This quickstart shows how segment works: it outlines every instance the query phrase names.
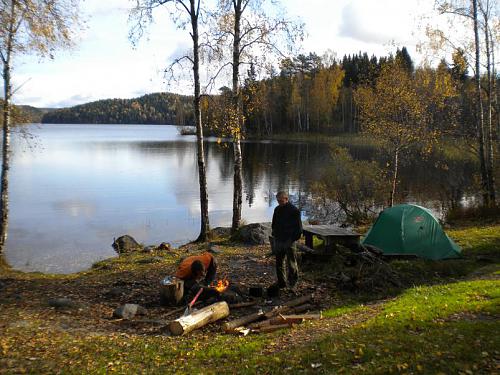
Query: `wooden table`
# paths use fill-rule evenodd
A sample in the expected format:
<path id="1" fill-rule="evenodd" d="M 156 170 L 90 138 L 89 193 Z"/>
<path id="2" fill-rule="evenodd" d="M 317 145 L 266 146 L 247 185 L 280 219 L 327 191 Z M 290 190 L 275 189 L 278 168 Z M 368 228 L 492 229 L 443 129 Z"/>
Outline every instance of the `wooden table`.
<path id="1" fill-rule="evenodd" d="M 347 229 L 332 225 L 303 225 L 303 233 L 305 237 L 305 243 L 309 248 L 313 249 L 313 236 L 317 236 L 323 240 L 325 245 L 325 250 L 334 250 L 337 244 L 340 244 L 348 247 L 350 246 L 359 244 L 360 234 Z"/>

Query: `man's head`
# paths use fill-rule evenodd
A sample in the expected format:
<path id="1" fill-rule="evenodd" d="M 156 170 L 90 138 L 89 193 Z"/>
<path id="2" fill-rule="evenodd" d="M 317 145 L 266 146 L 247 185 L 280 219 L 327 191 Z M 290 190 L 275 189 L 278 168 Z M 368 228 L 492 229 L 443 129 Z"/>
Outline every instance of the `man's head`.
<path id="1" fill-rule="evenodd" d="M 203 263 L 199 260 L 195 260 L 191 265 L 191 272 L 195 280 L 201 279 L 204 276 L 205 272 L 205 268 Z"/>
<path id="2" fill-rule="evenodd" d="M 282 206 L 288 203 L 288 194 L 284 191 L 279 191 L 276 196 L 276 198 L 278 202 L 279 205 Z"/>

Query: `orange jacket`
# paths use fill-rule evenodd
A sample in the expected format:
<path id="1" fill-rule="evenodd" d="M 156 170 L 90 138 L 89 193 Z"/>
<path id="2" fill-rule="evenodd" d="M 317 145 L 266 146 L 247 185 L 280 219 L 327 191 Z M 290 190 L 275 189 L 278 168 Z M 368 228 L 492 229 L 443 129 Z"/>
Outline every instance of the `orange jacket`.
<path id="1" fill-rule="evenodd" d="M 210 253 L 206 252 L 200 255 L 196 256 L 191 256 L 183 260 L 179 266 L 175 274 L 176 277 L 185 280 L 194 278 L 191 271 L 191 266 L 194 261 L 198 260 L 202 262 L 204 266 L 206 272 L 209 268 L 209 267 L 213 261 L 213 257 Z"/>

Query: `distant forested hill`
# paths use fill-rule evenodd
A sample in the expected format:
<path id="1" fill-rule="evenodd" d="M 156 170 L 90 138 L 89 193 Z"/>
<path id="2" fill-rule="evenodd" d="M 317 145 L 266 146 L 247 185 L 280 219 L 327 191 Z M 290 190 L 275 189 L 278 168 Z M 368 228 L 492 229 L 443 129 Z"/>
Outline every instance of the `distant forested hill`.
<path id="1" fill-rule="evenodd" d="M 11 112 L 11 124 L 15 125 L 17 124 L 36 123 L 40 123 L 43 115 L 52 109 L 38 108 L 26 105 L 13 105 Z M 0 127 L 3 126 L 3 116 L 0 116 Z M 0 108 L 3 108 L 3 101 L 4 100 L 0 99 Z"/>
<path id="2" fill-rule="evenodd" d="M 100 124 L 159 124 L 190 125 L 194 123 L 193 119 L 192 98 L 188 96 L 184 96 L 170 93 L 156 93 L 144 95 L 138 98 L 130 99 L 111 99 L 101 100 L 68 108 L 58 109 L 42 115 L 42 123 L 77 123 Z"/>

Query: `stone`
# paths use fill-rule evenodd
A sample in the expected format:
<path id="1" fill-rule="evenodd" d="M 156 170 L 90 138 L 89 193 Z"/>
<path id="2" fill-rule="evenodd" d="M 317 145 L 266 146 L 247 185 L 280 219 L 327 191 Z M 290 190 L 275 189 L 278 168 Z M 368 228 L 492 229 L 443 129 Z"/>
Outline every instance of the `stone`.
<path id="1" fill-rule="evenodd" d="M 125 304 L 115 309 L 113 313 L 113 317 L 124 319 L 131 319 L 136 315 L 143 315 L 147 312 L 144 308 L 139 305 L 135 304 Z"/>
<path id="2" fill-rule="evenodd" d="M 49 299 L 48 301 L 48 305 L 57 309 L 74 309 L 78 308 L 82 306 L 81 303 L 72 300 L 68 298 L 57 298 Z"/>
<path id="3" fill-rule="evenodd" d="M 210 231 L 210 237 L 213 238 L 218 238 L 229 237 L 231 234 L 231 228 L 229 227 L 216 227 Z"/>
<path id="4" fill-rule="evenodd" d="M 138 243 L 134 238 L 128 235 L 124 235 L 114 239 L 112 246 L 115 251 L 119 254 L 129 253 L 137 251 L 141 251 L 143 250 L 143 246 Z"/>
<path id="5" fill-rule="evenodd" d="M 211 244 L 209 244 L 209 247 L 208 252 L 212 253 L 213 254 L 218 254 L 222 253 L 222 248 L 218 246 Z"/>
<path id="6" fill-rule="evenodd" d="M 171 244 L 166 242 L 162 242 L 157 248 L 157 250 L 162 251 L 168 251 L 172 250 L 172 248 Z"/>
<path id="7" fill-rule="evenodd" d="M 272 232 L 271 223 L 254 223 L 246 225 L 239 228 L 237 235 L 239 240 L 245 244 L 256 245 L 260 245 L 269 244 L 269 238 Z"/>
<path id="8" fill-rule="evenodd" d="M 149 245 L 149 246 L 144 247 L 142 251 L 142 252 L 146 253 L 150 253 L 154 252 L 157 248 L 157 247 L 153 245 Z"/>

